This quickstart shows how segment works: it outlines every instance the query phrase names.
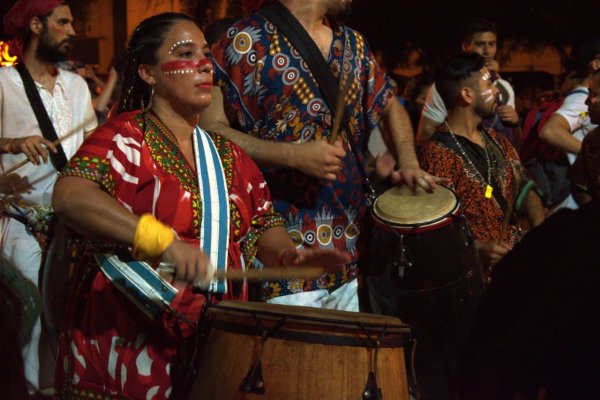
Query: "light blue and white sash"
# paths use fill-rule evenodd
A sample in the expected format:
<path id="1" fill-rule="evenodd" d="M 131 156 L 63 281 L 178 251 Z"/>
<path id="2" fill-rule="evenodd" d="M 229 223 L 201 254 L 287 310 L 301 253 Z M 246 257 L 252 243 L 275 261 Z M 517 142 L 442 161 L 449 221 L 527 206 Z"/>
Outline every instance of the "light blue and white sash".
<path id="1" fill-rule="evenodd" d="M 223 166 L 215 145 L 208 133 L 196 126 L 193 137 L 199 186 L 202 202 L 202 215 L 200 235 L 200 247 L 210 259 L 211 263 L 217 267 L 217 271 L 226 271 L 228 263 L 229 230 L 230 222 L 229 199 Z M 209 286 L 209 291 L 215 293 L 227 293 L 227 279 L 213 279 Z"/>

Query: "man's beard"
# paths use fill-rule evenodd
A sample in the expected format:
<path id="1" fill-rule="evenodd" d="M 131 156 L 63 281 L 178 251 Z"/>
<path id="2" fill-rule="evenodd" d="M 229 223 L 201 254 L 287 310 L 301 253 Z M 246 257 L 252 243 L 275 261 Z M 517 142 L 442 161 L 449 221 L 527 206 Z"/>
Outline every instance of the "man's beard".
<path id="1" fill-rule="evenodd" d="M 482 120 L 494 117 L 496 112 L 495 113 L 495 108 L 490 104 L 484 100 L 480 98 L 478 102 L 475 105 L 474 110 L 475 114 L 481 118 Z"/>
<path id="2" fill-rule="evenodd" d="M 40 59 L 54 64 L 59 62 L 68 60 L 68 56 L 70 51 L 72 47 L 72 39 L 70 38 L 65 39 L 59 43 L 52 43 L 46 29 L 44 29 L 40 38 L 37 50 L 37 57 Z M 69 43 L 69 47 L 63 48 L 64 43 Z"/>
<path id="3" fill-rule="evenodd" d="M 352 3 L 350 2 L 342 9 L 340 9 L 336 12 L 328 14 L 335 22 L 336 24 L 341 25 L 345 25 L 350 19 L 352 8 Z"/>

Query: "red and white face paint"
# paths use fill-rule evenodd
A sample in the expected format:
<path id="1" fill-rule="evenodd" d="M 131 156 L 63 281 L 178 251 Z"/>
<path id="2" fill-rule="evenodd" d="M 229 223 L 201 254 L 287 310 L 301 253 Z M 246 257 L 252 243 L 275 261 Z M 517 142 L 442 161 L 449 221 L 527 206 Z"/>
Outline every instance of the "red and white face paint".
<path id="1" fill-rule="evenodd" d="M 174 43 L 170 48 L 168 54 L 171 55 L 172 55 L 174 50 L 178 47 L 184 45 L 193 43 L 193 40 L 191 39 L 187 39 L 185 40 L 181 40 Z"/>
<path id="2" fill-rule="evenodd" d="M 211 60 L 207 58 L 204 58 L 199 60 L 183 60 L 171 61 L 163 63 L 160 66 L 161 71 L 166 75 L 175 75 L 190 74 L 194 73 L 198 71 L 213 73 L 213 66 Z"/>

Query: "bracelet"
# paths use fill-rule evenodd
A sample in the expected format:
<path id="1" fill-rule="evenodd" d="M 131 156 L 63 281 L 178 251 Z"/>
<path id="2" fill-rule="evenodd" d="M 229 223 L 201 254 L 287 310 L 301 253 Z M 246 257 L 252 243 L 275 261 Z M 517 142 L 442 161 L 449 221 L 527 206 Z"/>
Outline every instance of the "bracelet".
<path id="1" fill-rule="evenodd" d="M 173 242 L 175 235 L 172 229 L 159 221 L 152 214 L 145 214 L 141 216 L 134 235 L 132 256 L 136 259 L 141 260 L 153 259 L 159 257 L 169 246 Z"/>
<path id="2" fill-rule="evenodd" d="M 534 181 L 530 180 L 525 183 L 525 184 L 519 193 L 516 199 L 515 204 L 515 210 L 516 214 L 520 214 L 522 212 L 526 197 L 529 192 L 534 186 L 535 185 Z"/>

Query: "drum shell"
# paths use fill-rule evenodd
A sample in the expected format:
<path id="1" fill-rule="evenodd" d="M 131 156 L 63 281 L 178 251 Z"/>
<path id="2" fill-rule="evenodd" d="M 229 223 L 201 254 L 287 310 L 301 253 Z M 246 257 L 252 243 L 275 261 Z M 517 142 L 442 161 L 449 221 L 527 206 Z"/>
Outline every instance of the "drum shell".
<path id="1" fill-rule="evenodd" d="M 299 307 L 291 307 L 260 303 L 255 307 L 278 314 L 273 318 L 258 315 L 259 323 L 267 328 L 273 327 L 282 318 L 288 318 L 278 330 L 279 334 L 269 338 L 263 346 L 261 358 L 265 394 L 246 393 L 239 390 L 240 385 L 253 364 L 261 338 L 256 322 L 250 313 L 220 312 L 215 314 L 197 377 L 189 399 L 314 399 L 321 398 L 358 399 L 362 396 L 372 364 L 374 350 L 362 345 L 347 345 L 351 342 L 364 343 L 368 341 L 365 333 L 353 326 L 335 322 L 335 318 L 345 312 Z M 377 382 L 385 398 L 404 400 L 408 398 L 404 350 L 402 345 L 409 328 L 397 319 L 397 327 L 390 327 L 384 338 L 384 343 L 378 354 Z M 367 331 L 380 334 L 387 325 L 367 327 Z M 319 314 L 316 320 L 302 314 L 306 312 L 314 317 L 315 313 Z M 359 322 L 363 313 L 353 313 Z"/>
<path id="2" fill-rule="evenodd" d="M 453 389 L 444 388 L 457 372 L 470 327 L 484 287 L 478 254 L 464 218 L 459 211 L 449 219 L 444 219 L 439 226 L 401 235 L 407 258 L 413 265 L 401 267 L 401 250 L 399 234 L 390 229 L 374 228 L 370 241 L 367 260 L 366 277 L 370 305 L 373 312 L 396 316 L 412 326 L 412 337 L 417 341 L 415 360 L 417 380 L 421 380 L 422 394 L 434 397 L 447 395 Z"/>

